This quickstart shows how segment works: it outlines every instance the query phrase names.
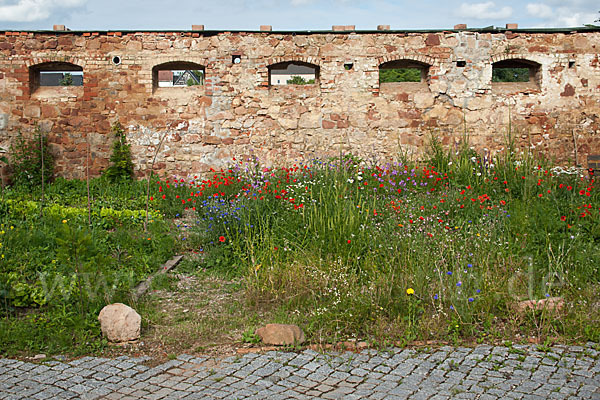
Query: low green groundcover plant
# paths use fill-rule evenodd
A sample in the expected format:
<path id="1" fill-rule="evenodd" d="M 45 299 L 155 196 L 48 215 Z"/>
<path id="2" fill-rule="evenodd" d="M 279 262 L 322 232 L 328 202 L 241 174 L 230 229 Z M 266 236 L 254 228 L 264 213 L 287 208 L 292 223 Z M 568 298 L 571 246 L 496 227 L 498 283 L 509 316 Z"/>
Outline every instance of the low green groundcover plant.
<path id="1" fill-rule="evenodd" d="M 0 200 L 0 329 L 0 352 L 11 354 L 19 350 L 55 353 L 61 351 L 86 352 L 102 346 L 97 319 L 98 312 L 104 305 L 117 301 L 128 301 L 132 287 L 155 271 L 178 250 L 168 221 L 160 210 L 151 209 L 148 230 L 144 231 L 145 210 L 141 209 L 144 190 L 142 183 L 115 184 L 110 185 L 102 179 L 92 181 L 93 206 L 87 210 L 86 182 L 58 180 L 46 188 L 44 204 L 36 200 L 41 196 L 40 190 L 21 186 L 5 189 Z"/>

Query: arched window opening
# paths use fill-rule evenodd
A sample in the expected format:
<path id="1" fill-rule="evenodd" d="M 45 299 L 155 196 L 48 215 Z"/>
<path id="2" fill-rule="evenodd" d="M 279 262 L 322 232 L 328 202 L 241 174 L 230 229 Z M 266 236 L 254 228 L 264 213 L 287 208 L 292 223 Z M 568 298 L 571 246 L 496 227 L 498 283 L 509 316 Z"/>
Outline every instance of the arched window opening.
<path id="1" fill-rule="evenodd" d="M 379 79 L 380 89 L 393 91 L 397 89 L 405 91 L 412 91 L 425 90 L 428 88 L 429 72 L 430 65 L 421 62 L 408 59 L 390 61 L 379 65 Z"/>
<path id="2" fill-rule="evenodd" d="M 153 81 L 153 89 L 162 88 L 185 88 L 195 86 L 203 86 L 205 79 L 205 67 L 197 63 L 177 61 L 175 62 L 169 62 L 155 66 L 152 71 Z"/>
<path id="3" fill-rule="evenodd" d="M 313 64 L 296 61 L 291 62 L 284 62 L 271 65 L 268 67 L 269 71 L 269 85 L 272 86 L 299 85 L 312 85 L 318 83 L 319 75 L 319 67 Z"/>
<path id="4" fill-rule="evenodd" d="M 522 59 L 507 59 L 492 64 L 492 88 L 496 90 L 505 91 L 522 91 L 526 90 L 539 89 L 541 78 L 541 65 L 533 61 Z"/>
<path id="5" fill-rule="evenodd" d="M 79 87 L 83 86 L 83 68 L 77 65 L 65 62 L 47 62 L 31 66 L 29 70 L 30 93 L 35 93 L 39 88 L 50 87 Z"/>

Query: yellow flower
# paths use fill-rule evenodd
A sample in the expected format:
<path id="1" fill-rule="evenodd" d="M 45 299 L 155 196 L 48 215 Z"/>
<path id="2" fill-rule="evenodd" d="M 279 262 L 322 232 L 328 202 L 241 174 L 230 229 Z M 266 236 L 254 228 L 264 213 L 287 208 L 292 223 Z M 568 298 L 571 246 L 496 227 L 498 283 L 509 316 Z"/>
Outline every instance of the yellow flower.
<path id="1" fill-rule="evenodd" d="M 14 226 L 11 225 L 10 228 L 12 231 L 14 228 Z"/>
<path id="2" fill-rule="evenodd" d="M 408 288 L 406 291 L 407 295 L 413 295 L 414 293 L 414 289 L 412 288 Z"/>
<path id="3" fill-rule="evenodd" d="M 65 220 L 64 218 L 62 221 L 63 224 L 66 224 L 67 222 L 66 218 Z"/>

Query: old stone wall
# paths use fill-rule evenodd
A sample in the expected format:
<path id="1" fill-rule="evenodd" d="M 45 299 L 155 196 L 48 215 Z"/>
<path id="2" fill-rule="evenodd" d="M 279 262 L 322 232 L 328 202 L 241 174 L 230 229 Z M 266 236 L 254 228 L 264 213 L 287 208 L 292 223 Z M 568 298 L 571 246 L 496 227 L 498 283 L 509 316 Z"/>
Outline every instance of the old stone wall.
<path id="1" fill-rule="evenodd" d="M 107 165 L 111 150 L 110 124 L 120 121 L 131 143 L 137 172 L 142 173 L 149 167 L 159 142 L 165 136 L 155 167 L 157 171 L 184 176 L 224 166 L 236 157 L 255 155 L 266 163 L 350 152 L 369 158 L 391 158 L 421 153 L 431 134 L 439 137 L 446 146 L 453 146 L 467 134 L 472 145 L 480 151 L 497 151 L 503 148 L 510 130 L 520 146 L 531 147 L 557 157 L 561 161 L 585 165 L 587 154 L 600 153 L 600 30 L 582 29 L 573 32 L 482 30 L 422 32 L 180 32 L 0 32 L 0 147 L 6 148 L 19 131 L 29 135 L 37 125 L 49 132 L 52 148 L 57 157 L 57 174 L 68 177 L 83 177 L 88 143 L 91 150 L 91 172 L 96 175 Z M 152 70 L 157 65 L 174 61 L 195 63 L 204 66 L 205 85 L 180 88 L 155 87 Z M 49 62 L 67 62 L 83 68 L 83 87 L 34 87 L 35 66 Z M 299 61 L 319 66 L 318 80 L 314 85 L 269 86 L 268 66 L 282 61 Z M 422 83 L 379 83 L 379 65 L 394 60 L 416 61 L 430 67 Z M 538 64 L 531 82 L 504 84 L 491 83 L 493 63 L 509 59 L 527 60 Z"/>

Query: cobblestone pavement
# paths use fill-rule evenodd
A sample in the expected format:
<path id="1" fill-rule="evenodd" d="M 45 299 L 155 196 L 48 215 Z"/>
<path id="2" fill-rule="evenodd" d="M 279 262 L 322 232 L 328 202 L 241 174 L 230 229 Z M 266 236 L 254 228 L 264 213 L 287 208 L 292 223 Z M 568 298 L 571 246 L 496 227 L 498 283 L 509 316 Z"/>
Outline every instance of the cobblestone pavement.
<path id="1" fill-rule="evenodd" d="M 149 359 L 122 357 L 111 359 L 87 357 L 69 362 L 52 361 L 38 364 L 0 358 L 0 399 L 98 398 L 113 399 L 346 399 L 567 399 L 600 399 L 600 350 L 597 345 L 589 344 L 581 347 L 553 347 L 545 351 L 535 346 L 480 346 L 475 348 L 447 347 L 429 350 L 395 349 L 384 351 L 366 350 L 359 353 L 320 353 L 310 350 L 297 353 L 277 351 L 218 359 L 184 355 L 153 368 L 143 365 Z"/>

